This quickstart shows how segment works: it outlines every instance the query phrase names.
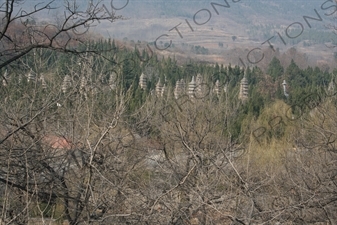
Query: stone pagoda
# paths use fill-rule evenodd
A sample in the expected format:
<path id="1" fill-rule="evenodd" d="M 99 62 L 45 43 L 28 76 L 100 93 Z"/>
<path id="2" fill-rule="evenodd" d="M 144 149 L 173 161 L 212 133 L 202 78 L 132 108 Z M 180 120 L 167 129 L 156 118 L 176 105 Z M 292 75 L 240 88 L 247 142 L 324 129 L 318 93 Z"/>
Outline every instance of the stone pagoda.
<path id="1" fill-rule="evenodd" d="M 176 99 L 177 99 L 183 95 L 185 91 L 185 83 L 183 79 L 179 80 L 176 83 L 175 89 L 174 91 L 174 95 Z"/>
<path id="2" fill-rule="evenodd" d="M 239 98 L 240 100 L 245 101 L 248 99 L 248 81 L 245 75 L 244 76 L 240 83 L 240 87 Z"/>
<path id="3" fill-rule="evenodd" d="M 141 89 L 145 90 L 147 87 L 147 78 L 145 74 L 143 73 L 142 73 L 139 80 L 139 84 L 141 88 Z"/>
<path id="4" fill-rule="evenodd" d="M 190 98 L 195 98 L 195 94 L 197 85 L 195 79 L 193 75 L 191 82 L 188 84 L 188 94 Z"/>

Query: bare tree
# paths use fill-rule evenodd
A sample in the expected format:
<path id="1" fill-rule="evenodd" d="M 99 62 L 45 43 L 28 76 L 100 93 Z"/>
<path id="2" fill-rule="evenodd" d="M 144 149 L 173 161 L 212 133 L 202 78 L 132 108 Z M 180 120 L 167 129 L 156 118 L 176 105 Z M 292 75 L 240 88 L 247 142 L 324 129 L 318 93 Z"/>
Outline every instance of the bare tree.
<path id="1" fill-rule="evenodd" d="M 336 224 L 336 200 L 335 196 L 336 190 L 336 169 L 334 165 L 336 160 L 335 141 L 335 118 L 336 114 L 335 101 L 335 96 L 329 96 L 323 103 L 310 108 L 309 112 L 302 115 L 295 120 L 286 118 L 287 110 L 292 108 L 284 103 L 276 103 L 264 111 L 260 117 L 263 121 L 256 121 L 260 126 L 264 124 L 265 133 L 256 146 L 256 136 L 250 140 L 250 146 L 246 155 L 236 167 L 246 184 L 247 189 L 240 193 L 240 203 L 239 207 L 242 217 L 246 218 L 245 223 L 260 224 L 287 224 L 291 223 L 300 224 Z M 255 126 L 251 125 L 254 131 Z"/>
<path id="2" fill-rule="evenodd" d="M 116 99 L 115 112 L 106 118 L 109 122 L 96 131 L 97 142 L 92 139 L 80 139 L 79 136 L 88 137 L 90 132 L 85 133 L 86 128 L 91 128 L 92 122 L 90 115 L 90 108 L 95 106 L 89 100 L 84 105 L 82 93 L 78 94 L 78 81 L 74 80 L 66 93 L 62 94 L 58 80 L 50 77 L 47 85 L 45 78 L 41 73 L 43 67 L 47 66 L 46 49 L 56 52 L 62 52 L 74 55 L 85 53 L 100 54 L 102 50 L 92 50 L 87 47 L 79 47 L 91 38 L 89 34 L 90 28 L 102 21 L 114 21 L 121 18 L 111 11 L 100 1 L 83 6 L 83 2 L 67 0 L 61 2 L 52 0 L 37 2 L 33 5 L 29 1 L 15 0 L 7 0 L 0 3 L 0 69 L 4 84 L 1 88 L 1 95 L 4 100 L 1 105 L 1 136 L 0 140 L 1 162 L 0 182 L 1 190 L 1 219 L 0 224 L 27 224 L 30 218 L 37 215 L 69 220 L 69 224 L 76 224 L 84 220 L 89 221 L 91 216 L 83 216 L 85 210 L 88 215 L 98 209 L 87 203 L 92 200 L 90 185 L 92 184 L 92 167 L 99 144 L 108 131 L 115 127 L 123 111 L 125 99 L 120 98 Z M 3 76 L 4 68 L 21 73 L 19 77 Z M 90 87 L 86 90 L 89 96 L 88 100 L 94 99 L 97 93 L 92 92 L 94 88 Z M 90 62 L 83 67 L 81 72 L 88 73 Z M 21 74 L 26 70 L 30 71 L 26 78 Z M 81 112 L 86 104 L 88 115 Z M 84 173 L 79 175 L 79 169 Z M 54 20 L 49 19 L 57 15 Z M 53 54 L 47 54 L 49 58 Z M 7 81 L 11 78 L 11 84 Z"/>
<path id="3" fill-rule="evenodd" d="M 28 1 L 16 0 L 7 0 L 0 3 L 0 15 L 1 19 L 0 28 L 0 69 L 4 68 L 28 53 L 34 49 L 42 48 L 65 52 L 78 53 L 90 51 L 89 49 L 80 49 L 76 47 L 88 39 L 88 31 L 100 21 L 114 21 L 122 18 L 114 13 L 112 8 L 110 13 L 104 4 L 100 1 L 83 6 L 84 3 L 73 0 L 65 0 L 61 2 L 53 0 L 37 3 L 32 7 Z M 47 18 L 54 14 L 58 14 L 54 21 Z M 35 20 L 40 17 L 45 17 L 45 21 Z"/>
<path id="4" fill-rule="evenodd" d="M 169 96 L 162 98 L 150 98 L 142 108 L 138 121 L 135 125 L 143 131 L 146 145 L 140 145 L 142 150 L 147 152 L 146 168 L 143 172 L 146 179 L 138 179 L 139 189 L 144 203 L 141 207 L 149 209 L 138 212 L 143 215 L 141 222 L 145 223 L 174 224 L 218 224 L 243 223 L 241 215 L 235 211 L 237 195 L 244 186 L 242 178 L 236 169 L 236 161 L 245 153 L 244 146 L 240 146 L 237 140 L 233 140 L 227 126 L 232 124 L 225 121 L 234 121 L 238 107 L 234 104 L 225 106 L 221 100 L 213 100 L 212 92 L 201 96 L 183 96 L 176 100 Z"/>
<path id="5" fill-rule="evenodd" d="M 80 71 L 73 64 L 67 77 L 67 88 L 62 88 L 63 79 L 58 79 L 57 75 L 49 78 L 47 87 L 43 87 L 41 82 L 37 80 L 26 82 L 15 79 L 5 88 L 1 88 L 1 94 L 6 98 L 1 107 L 1 133 L 0 148 L 1 156 L 0 185 L 3 198 L 1 202 L 1 224 L 22 224 L 43 219 L 66 220 L 71 224 L 110 223 L 131 214 L 126 212 L 131 203 L 133 192 L 129 181 L 135 170 L 143 159 L 143 154 L 134 152 L 135 144 L 133 133 L 128 127 L 123 117 L 126 105 L 131 95 L 122 88 L 120 75 L 115 80 L 116 86 L 114 90 L 102 88 L 101 77 L 102 70 L 93 70 L 92 56 L 82 57 L 82 65 Z M 86 82 L 81 79 L 75 79 L 80 73 Z M 111 103 L 102 110 L 101 104 Z"/>

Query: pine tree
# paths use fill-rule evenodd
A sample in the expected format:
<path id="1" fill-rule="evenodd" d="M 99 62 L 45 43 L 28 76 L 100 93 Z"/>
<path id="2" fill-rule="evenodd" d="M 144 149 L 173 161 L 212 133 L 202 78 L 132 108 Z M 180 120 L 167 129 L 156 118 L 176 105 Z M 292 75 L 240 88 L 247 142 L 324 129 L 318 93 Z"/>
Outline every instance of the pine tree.
<path id="1" fill-rule="evenodd" d="M 272 77 L 274 81 L 282 76 L 284 72 L 284 69 L 279 59 L 275 57 L 274 56 L 270 63 L 268 67 L 267 73 Z"/>

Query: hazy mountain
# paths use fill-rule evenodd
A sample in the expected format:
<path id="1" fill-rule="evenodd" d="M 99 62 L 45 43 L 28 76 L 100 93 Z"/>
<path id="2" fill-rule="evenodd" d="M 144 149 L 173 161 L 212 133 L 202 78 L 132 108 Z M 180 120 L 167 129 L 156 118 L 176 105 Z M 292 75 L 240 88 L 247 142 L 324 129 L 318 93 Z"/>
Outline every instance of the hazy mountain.
<path id="1" fill-rule="evenodd" d="M 105 8 L 112 11 L 113 7 L 122 9 L 114 10 L 116 15 L 121 15 L 127 19 L 112 23 L 106 22 L 99 23 L 95 31 L 107 37 L 118 39 L 123 39 L 136 42 L 141 41 L 153 42 L 162 35 L 168 35 L 157 41 L 164 46 L 172 42 L 177 48 L 173 50 L 178 55 L 181 48 L 180 54 L 185 54 L 195 47 L 199 49 L 206 48 L 205 52 L 209 52 L 220 55 L 224 58 L 229 59 L 242 50 L 246 52 L 253 47 L 259 46 L 271 37 L 276 36 L 273 41 L 275 47 L 285 51 L 295 46 L 305 53 L 318 55 L 325 54 L 325 58 L 331 57 L 324 44 L 337 39 L 325 26 L 331 22 L 332 16 L 327 16 L 331 11 L 327 10 L 328 6 L 332 9 L 333 2 L 323 0 L 128 0 L 103 0 Z M 62 10 L 65 5 L 64 1 L 55 1 L 52 5 L 59 8 L 58 13 L 54 12 L 42 15 L 39 19 L 52 19 L 62 15 Z M 84 10 L 89 6 L 90 0 L 77 0 L 80 9 Z M 286 30 L 292 24 L 294 25 L 287 31 L 301 34 L 297 38 L 286 38 Z M 24 7 L 31 7 L 43 1 L 37 0 L 26 0 Z M 311 28 L 309 28 L 304 16 L 317 18 L 316 11 L 323 21 L 309 19 Z M 284 41 L 277 37 L 277 33 L 283 35 Z M 95 4 L 99 0 L 92 0 Z M 315 44 L 319 44 L 318 50 Z M 287 42 L 285 46 L 282 41 Z"/>
<path id="2" fill-rule="evenodd" d="M 126 7 L 116 12 L 117 14 L 125 16 L 129 20 L 120 22 L 114 25 L 121 29 L 121 33 L 114 31 L 116 37 L 124 36 L 129 38 L 128 32 L 131 31 L 130 36 L 136 37 L 132 39 L 138 39 L 139 28 L 147 31 L 139 36 L 147 39 L 148 33 L 155 35 L 159 34 L 167 29 L 171 29 L 178 24 L 188 20 L 194 29 L 201 28 L 194 21 L 201 23 L 205 22 L 202 26 L 206 27 L 210 26 L 214 28 L 219 27 L 227 29 L 235 28 L 235 33 L 239 32 L 238 35 L 244 35 L 241 31 L 254 30 L 262 26 L 268 26 L 269 28 L 286 27 L 290 24 L 298 21 L 304 24 L 303 16 L 309 16 L 317 18 L 315 10 L 327 21 L 329 19 L 323 14 L 329 11 L 323 10 L 320 8 L 325 1 L 307 0 L 241 0 L 233 3 L 234 0 L 177 0 L 170 1 L 164 0 L 130 0 Z M 117 8 L 125 5 L 126 0 L 120 0 L 111 2 Z M 321 22 L 312 21 L 313 27 L 326 29 Z M 106 6 L 110 7 L 110 1 L 105 1 Z M 333 4 L 328 2 L 323 7 L 331 6 Z M 269 32 L 267 29 L 260 32 Z M 158 31 L 161 26 L 162 30 Z"/>
<path id="3" fill-rule="evenodd" d="M 110 10 L 112 5 L 116 8 L 126 7 L 116 12 L 130 18 L 145 19 L 161 17 L 184 17 L 191 18 L 200 10 L 207 9 L 216 14 L 210 3 L 225 5 L 228 3 L 229 8 L 217 6 L 220 16 L 236 16 L 236 19 L 245 19 L 237 17 L 244 17 L 247 19 L 258 16 L 270 20 L 277 20 L 276 21 L 285 19 L 289 20 L 294 19 L 303 14 L 312 13 L 314 9 L 321 10 L 321 6 L 325 1 L 309 0 L 236 0 L 236 3 L 231 0 L 169 0 L 104 0 L 103 2 Z M 85 9 L 91 1 L 96 2 L 98 0 L 70 0 L 80 6 L 80 8 Z M 24 6 L 25 7 L 34 7 L 35 4 L 48 2 L 46 0 L 26 0 Z M 65 6 L 65 2 L 60 0 L 52 3 L 52 6 L 59 7 Z M 326 6 L 330 5 L 326 2 Z"/>
<path id="4" fill-rule="evenodd" d="M 116 8 L 124 8 L 116 11 L 116 14 L 125 16 L 131 23 L 152 19 L 157 21 L 156 27 L 166 25 L 164 19 L 187 19 L 193 22 L 193 17 L 197 21 L 206 21 L 209 17 L 209 24 L 204 24 L 207 25 L 214 23 L 228 23 L 246 29 L 250 26 L 261 25 L 286 26 L 301 19 L 305 15 L 316 17 L 315 9 L 324 16 L 323 13 L 328 11 L 324 11 L 320 8 L 325 1 L 309 0 L 169 0 L 104 0 L 103 2 L 108 10 L 112 10 L 111 5 Z M 42 17 L 56 16 L 56 14 L 62 15 L 62 8 L 66 5 L 64 1 L 55 1 L 51 5 L 60 9 L 58 13 L 53 12 L 48 15 L 43 15 Z M 85 10 L 89 5 L 91 1 L 96 2 L 98 0 L 69 0 L 80 6 L 80 9 Z M 48 2 L 45 0 L 25 0 L 24 7 L 32 8 L 36 4 L 43 2 Z M 325 7 L 331 6 L 332 2 L 326 1 Z M 123 25 L 127 24 L 124 20 Z M 229 7 L 224 7 L 226 5 Z"/>
<path id="5" fill-rule="evenodd" d="M 313 12 L 314 8 L 319 9 L 323 2 L 312 0 L 301 0 L 297 1 L 291 0 L 242 0 L 235 3 L 231 0 L 223 1 L 225 0 L 175 0 L 171 1 L 163 0 L 130 0 L 128 5 L 123 10 L 126 14 L 140 18 L 151 18 L 161 16 L 171 17 L 178 16 L 182 16 L 192 18 L 196 12 L 203 9 L 207 9 L 214 13 L 215 13 L 211 3 L 215 3 L 223 5 L 227 2 L 229 6 L 227 9 L 221 6 L 217 6 L 220 15 L 243 16 L 247 18 L 258 15 L 265 18 L 278 20 L 279 18 L 292 19 L 299 15 Z M 113 5 L 123 5 L 127 1 L 119 0 L 117 1 L 113 1 Z"/>

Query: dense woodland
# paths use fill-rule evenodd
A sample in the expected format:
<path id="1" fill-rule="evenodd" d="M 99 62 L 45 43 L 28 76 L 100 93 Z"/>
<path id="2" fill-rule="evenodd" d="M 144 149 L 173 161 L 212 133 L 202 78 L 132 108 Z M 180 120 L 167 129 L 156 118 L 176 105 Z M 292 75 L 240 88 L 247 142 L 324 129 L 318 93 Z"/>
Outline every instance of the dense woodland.
<path id="1" fill-rule="evenodd" d="M 154 92 L 158 81 L 167 87 L 165 95 L 167 99 L 173 98 L 173 92 L 176 82 L 182 79 L 188 84 L 192 77 L 201 74 L 207 87 L 207 93 L 202 96 L 202 100 L 208 100 L 220 105 L 231 104 L 236 104 L 238 108 L 237 116 L 240 118 L 230 132 L 234 133 L 236 139 L 240 136 L 242 119 L 252 120 L 257 119 L 265 107 L 268 107 L 276 101 L 281 100 L 290 106 L 303 105 L 303 100 L 309 96 L 319 97 L 319 101 L 323 101 L 327 95 L 328 85 L 335 85 L 334 78 L 337 74 L 337 69 L 332 72 L 322 71 L 319 67 L 300 69 L 292 59 L 290 66 L 284 68 L 275 56 L 271 61 L 265 74 L 258 67 L 248 68 L 241 68 L 237 66 L 201 63 L 191 61 L 182 65 L 173 58 L 160 58 L 152 53 L 150 54 L 143 50 L 135 49 L 119 48 L 112 39 L 88 43 L 78 48 L 88 48 L 95 52 L 104 52 L 99 57 L 94 54 L 78 55 L 72 55 L 45 50 L 37 50 L 27 55 L 20 60 L 3 69 L 2 74 L 8 79 L 3 79 L 3 89 L 7 94 L 19 92 L 27 89 L 26 85 L 31 86 L 41 91 L 41 96 L 51 88 L 61 91 L 66 79 L 66 76 L 70 78 L 68 89 L 77 88 L 88 94 L 95 90 L 96 96 L 96 103 L 106 107 L 112 107 L 116 104 L 113 97 L 115 90 L 111 90 L 111 85 L 120 86 L 122 92 L 130 94 L 131 98 L 126 106 L 128 114 L 133 115 L 146 101 L 154 98 Z M 249 86 L 249 100 L 243 103 L 238 100 L 240 82 L 244 75 L 247 77 Z M 143 72 L 147 77 L 147 89 L 142 89 L 139 84 L 139 78 Z M 221 93 L 219 97 L 213 93 L 214 84 L 218 80 L 220 81 Z M 289 96 L 285 97 L 282 84 L 283 80 L 287 80 L 287 89 Z M 67 96 L 68 91 L 64 91 L 63 96 Z M 130 123 L 133 117 L 130 116 Z M 28 80 L 33 79 L 33 83 Z"/>
<path id="2" fill-rule="evenodd" d="M 337 166 L 336 135 L 337 108 L 335 78 L 337 71 L 331 71 L 325 66 L 303 68 L 305 57 L 292 47 L 285 55 L 276 48 L 263 56 L 268 59 L 256 67 L 243 68 L 234 65 L 178 60 L 184 50 L 177 52 L 177 58 L 160 56 L 150 48 L 140 49 L 131 44 L 109 39 L 100 39 L 90 29 L 97 26 L 113 27 L 115 21 L 131 15 L 136 19 L 150 17 L 150 9 L 164 9 L 152 11 L 165 21 L 173 14 L 186 16 L 190 20 L 204 6 L 216 17 L 210 1 L 190 5 L 189 1 L 182 1 L 181 5 L 156 1 L 152 6 L 140 1 L 122 11 L 104 1 L 37 1 L 7 0 L 0 3 L 0 225 L 47 224 L 77 225 L 92 224 L 122 224 L 223 225 L 288 224 L 337 225 Z M 262 17 L 254 24 L 252 18 L 257 15 L 284 16 L 297 20 L 299 15 L 313 13 L 313 8 L 325 10 L 317 2 L 255 0 L 242 2 L 233 0 L 221 7 L 220 20 L 232 12 L 234 23 L 245 22 L 245 26 L 261 24 Z M 185 48 L 199 56 L 213 53 L 201 45 L 186 43 Z M 331 37 L 318 38 L 317 33 L 310 31 L 302 36 L 315 36 L 315 41 L 322 43 Z M 244 51 L 225 52 L 235 59 Z M 233 43 L 240 35 L 230 33 Z M 148 31 L 135 32 L 141 37 Z M 261 27 L 262 33 L 268 34 L 268 29 Z M 287 9 L 285 15 L 279 8 Z"/>
<path id="3" fill-rule="evenodd" d="M 336 135 L 337 108 L 335 83 L 336 69 L 332 74 L 317 67 L 299 68 L 293 60 L 285 69 L 278 58 L 273 58 L 266 73 L 257 67 L 246 68 L 230 65 L 213 65 L 191 61 L 183 65 L 173 58 L 163 58 L 144 50 L 122 47 L 112 39 L 82 43 L 77 49 L 90 50 L 83 54 L 72 54 L 43 49 L 35 49 L 2 69 L 3 81 L 0 88 L 2 102 L 0 110 L 0 193 L 1 224 L 25 224 L 40 221 L 69 224 L 337 224 Z M 200 97 L 184 94 L 177 98 L 173 94 L 177 80 L 184 80 L 187 85 L 199 73 L 202 77 L 207 91 Z M 248 100 L 239 100 L 240 83 L 244 76 L 248 79 Z M 158 82 L 166 87 L 162 95 L 156 95 L 156 86 Z M 139 85 L 142 72 L 147 77 L 145 89 Z M 213 90 L 218 79 L 220 86 L 218 95 Z M 284 79 L 287 83 L 285 95 L 283 87 Z"/>

